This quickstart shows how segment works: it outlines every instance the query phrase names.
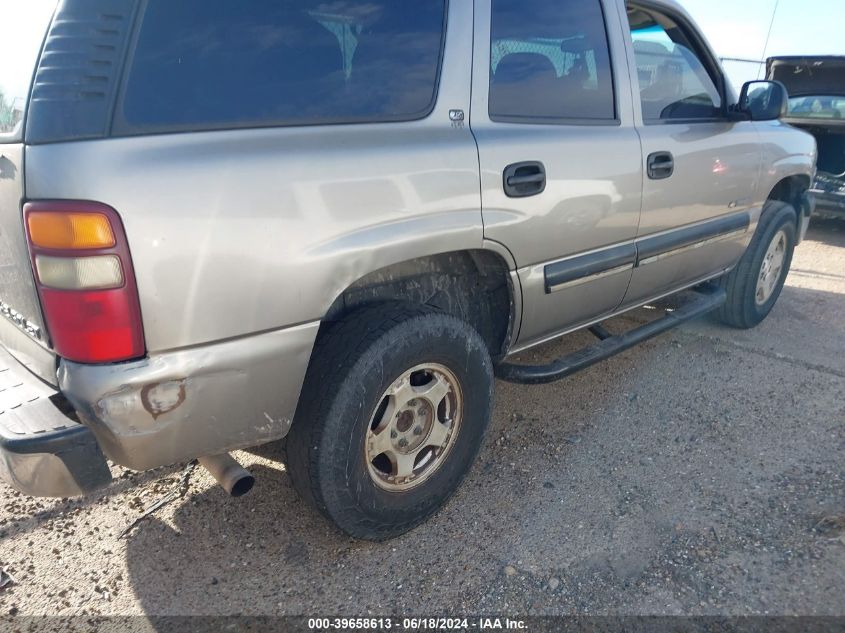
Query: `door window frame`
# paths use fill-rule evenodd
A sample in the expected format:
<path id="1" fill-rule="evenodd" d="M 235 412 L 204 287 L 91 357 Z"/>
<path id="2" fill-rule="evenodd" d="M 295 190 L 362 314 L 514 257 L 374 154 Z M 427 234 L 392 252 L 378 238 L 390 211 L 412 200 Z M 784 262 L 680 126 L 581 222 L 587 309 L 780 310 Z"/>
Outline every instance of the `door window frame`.
<path id="1" fill-rule="evenodd" d="M 685 15 L 673 11 L 667 6 L 647 0 L 624 0 L 621 7 L 630 64 L 631 83 L 636 110 L 638 110 L 640 125 L 651 126 L 723 122 L 730 121 L 729 109 L 732 104 L 728 104 L 730 96 L 724 72 L 700 32 Z M 720 116 L 703 118 L 651 119 L 644 119 L 642 111 L 642 99 L 640 94 L 636 60 L 636 53 L 634 49 L 632 32 L 628 19 L 627 10 L 629 6 L 634 6 L 665 17 L 675 22 L 693 48 L 693 52 L 713 82 L 721 98 Z"/>

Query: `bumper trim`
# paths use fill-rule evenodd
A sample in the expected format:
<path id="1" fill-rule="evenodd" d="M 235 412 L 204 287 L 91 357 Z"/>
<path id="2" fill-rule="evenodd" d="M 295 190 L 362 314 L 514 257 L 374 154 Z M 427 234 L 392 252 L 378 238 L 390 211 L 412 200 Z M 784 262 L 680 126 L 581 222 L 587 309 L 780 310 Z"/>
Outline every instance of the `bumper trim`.
<path id="1" fill-rule="evenodd" d="M 69 402 L 49 384 L 41 380 L 4 348 L 0 346 L 0 477 L 20 492 L 38 497 L 67 497 L 84 495 L 108 485 L 111 480 L 110 470 L 92 432 L 78 421 Z"/>
<path id="2" fill-rule="evenodd" d="M 112 481 L 110 470 L 93 434 L 88 428 L 69 418 L 49 399 L 41 399 L 29 405 L 5 412 L 0 419 L 0 477 L 20 492 L 37 497 L 66 497 L 81 496 L 100 489 L 108 485 Z M 20 428 L 23 423 L 31 429 L 35 423 L 44 429 L 33 432 L 18 433 L 10 429 Z"/>

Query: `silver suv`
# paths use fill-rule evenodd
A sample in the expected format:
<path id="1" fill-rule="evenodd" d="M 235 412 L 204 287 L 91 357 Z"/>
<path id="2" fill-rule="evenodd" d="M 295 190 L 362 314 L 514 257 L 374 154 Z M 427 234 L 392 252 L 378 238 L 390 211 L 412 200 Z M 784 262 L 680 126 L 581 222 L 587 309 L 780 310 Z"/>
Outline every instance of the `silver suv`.
<path id="1" fill-rule="evenodd" d="M 527 12 L 524 0 L 254 0 L 61 0 L 15 0 L 10 8 L 19 36 L 0 43 L 0 312 L 0 443 L 4 478 L 29 495 L 69 496 L 88 493 L 110 482 L 108 460 L 139 471 L 198 458 L 233 495 L 249 490 L 251 478 L 228 453 L 287 437 L 287 470 L 301 495 L 345 532 L 369 540 L 396 536 L 425 520 L 453 494 L 478 452 L 491 415 L 495 377 L 528 384 L 557 380 L 695 316 L 714 311 L 726 324 L 747 329 L 765 319 L 778 297 L 813 204 L 807 194 L 817 161 L 814 138 L 780 122 L 788 98 L 781 83 L 753 82 L 736 98 L 714 55 L 686 12 L 667 0 L 536 0 Z M 511 356 L 583 327 L 597 335 L 597 344 L 545 366 L 513 364 Z M 687 288 L 692 300 L 634 331 L 612 334 L 599 322 Z"/>

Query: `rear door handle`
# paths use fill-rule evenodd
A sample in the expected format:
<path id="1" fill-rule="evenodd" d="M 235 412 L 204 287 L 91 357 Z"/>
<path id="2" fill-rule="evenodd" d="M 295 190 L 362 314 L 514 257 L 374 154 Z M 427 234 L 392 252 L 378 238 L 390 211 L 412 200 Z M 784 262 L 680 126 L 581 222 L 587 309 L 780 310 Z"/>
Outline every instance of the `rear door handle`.
<path id="1" fill-rule="evenodd" d="M 509 197 L 516 198 L 534 196 L 544 192 L 546 185 L 546 174 L 544 164 L 538 161 L 527 161 L 510 165 L 505 168 L 503 175 L 503 185 L 505 194 Z"/>
<path id="2" fill-rule="evenodd" d="M 672 176 L 674 172 L 674 156 L 669 152 L 656 152 L 649 155 L 647 161 L 647 165 L 648 177 L 653 180 L 659 180 L 666 179 Z"/>

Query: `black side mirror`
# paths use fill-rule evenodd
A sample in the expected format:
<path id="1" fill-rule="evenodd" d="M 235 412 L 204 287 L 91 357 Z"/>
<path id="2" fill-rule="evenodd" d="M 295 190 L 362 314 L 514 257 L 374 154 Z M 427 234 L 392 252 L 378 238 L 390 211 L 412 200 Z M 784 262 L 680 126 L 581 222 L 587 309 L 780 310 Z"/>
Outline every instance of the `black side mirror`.
<path id="1" fill-rule="evenodd" d="M 770 121 L 780 119 L 788 114 L 788 92 L 784 84 L 778 81 L 751 81 L 743 85 L 737 110 L 745 114 L 753 121 Z"/>

